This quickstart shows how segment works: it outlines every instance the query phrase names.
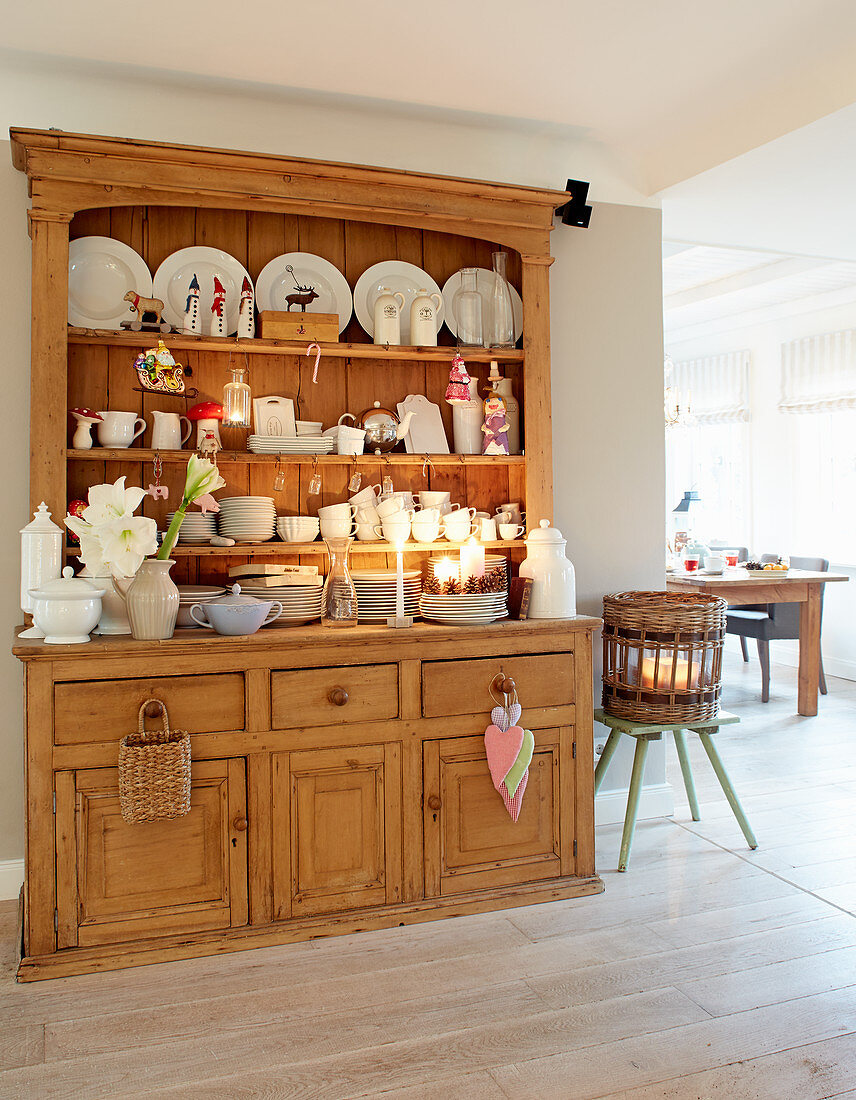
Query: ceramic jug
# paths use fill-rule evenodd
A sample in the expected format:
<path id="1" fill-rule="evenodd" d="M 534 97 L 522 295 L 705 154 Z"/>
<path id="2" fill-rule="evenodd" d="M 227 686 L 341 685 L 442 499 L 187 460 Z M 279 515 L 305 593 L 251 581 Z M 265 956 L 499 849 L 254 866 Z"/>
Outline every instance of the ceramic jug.
<path id="1" fill-rule="evenodd" d="M 452 405 L 453 433 L 454 452 L 461 454 L 481 454 L 483 437 L 482 428 L 484 421 L 483 403 L 478 394 L 478 378 L 470 374 L 468 383 L 470 396 L 468 402 Z"/>
<path id="2" fill-rule="evenodd" d="M 175 561 L 150 558 L 143 561 L 137 573 L 124 590 L 117 580 L 113 579 L 114 588 L 125 600 L 133 638 L 139 640 L 158 640 L 172 638 L 178 613 L 180 597 L 178 589 L 168 574 Z"/>
<path id="3" fill-rule="evenodd" d="M 154 421 L 151 447 L 156 450 L 179 450 L 191 435 L 192 425 L 188 418 L 173 412 L 166 412 L 154 410 L 152 414 Z M 182 435 L 182 420 L 187 426 L 186 432 Z"/>
<path id="4" fill-rule="evenodd" d="M 442 297 L 437 293 L 430 293 L 425 289 L 420 289 L 410 308 L 410 344 L 414 346 L 436 346 L 439 323 L 439 314 L 442 304 Z"/>
<path id="5" fill-rule="evenodd" d="M 576 615 L 575 584 L 575 574 L 573 565 L 565 556 L 566 541 L 558 530 L 550 526 L 550 521 L 542 518 L 538 529 L 531 532 L 526 540 L 527 556 L 520 566 L 519 576 L 533 580 L 529 609 L 529 618 L 561 619 Z"/>
<path id="6" fill-rule="evenodd" d="M 383 287 L 374 305 L 374 343 L 380 345 L 399 345 L 401 341 L 401 312 L 405 303 L 404 295 L 399 292 L 392 292 L 389 288 Z"/>

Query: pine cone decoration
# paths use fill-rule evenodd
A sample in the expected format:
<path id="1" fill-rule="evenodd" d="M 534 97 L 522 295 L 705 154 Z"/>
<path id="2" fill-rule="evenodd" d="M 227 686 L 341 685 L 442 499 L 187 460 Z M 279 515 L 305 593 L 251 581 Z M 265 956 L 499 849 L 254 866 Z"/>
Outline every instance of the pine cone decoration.
<path id="1" fill-rule="evenodd" d="M 497 593 L 505 591 L 506 587 L 505 569 L 501 566 L 490 569 L 480 580 L 480 586 L 479 591 L 483 593 Z"/>
<path id="2" fill-rule="evenodd" d="M 461 595 L 461 586 L 459 582 L 453 578 L 445 582 L 442 587 L 442 594 L 447 595 Z"/>
<path id="3" fill-rule="evenodd" d="M 466 594 L 474 594 L 480 591 L 479 585 L 481 579 L 474 576 L 469 576 L 466 581 L 463 588 L 463 592 Z"/>
<path id="4" fill-rule="evenodd" d="M 441 586 L 435 575 L 431 574 L 424 579 L 422 587 L 423 594 L 434 595 L 441 595 Z"/>

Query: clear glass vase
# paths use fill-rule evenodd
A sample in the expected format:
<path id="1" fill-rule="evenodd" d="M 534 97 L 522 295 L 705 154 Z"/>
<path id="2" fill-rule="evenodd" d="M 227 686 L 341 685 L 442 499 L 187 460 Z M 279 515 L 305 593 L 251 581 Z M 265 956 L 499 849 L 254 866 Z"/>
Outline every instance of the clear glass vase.
<path id="1" fill-rule="evenodd" d="M 506 275 L 507 253 L 500 251 L 492 254 L 494 284 L 491 292 L 486 345 L 494 347 L 514 347 L 514 322 L 511 295 Z"/>
<path id="2" fill-rule="evenodd" d="M 454 297 L 453 302 L 457 331 L 457 342 L 459 347 L 484 347 L 483 302 L 477 286 L 478 268 L 465 268 L 460 271 L 461 285 Z"/>
<path id="3" fill-rule="evenodd" d="M 322 625 L 330 627 L 356 626 L 358 613 L 357 594 L 348 567 L 348 556 L 353 539 L 349 538 L 324 539 L 330 563 L 323 590 Z"/>

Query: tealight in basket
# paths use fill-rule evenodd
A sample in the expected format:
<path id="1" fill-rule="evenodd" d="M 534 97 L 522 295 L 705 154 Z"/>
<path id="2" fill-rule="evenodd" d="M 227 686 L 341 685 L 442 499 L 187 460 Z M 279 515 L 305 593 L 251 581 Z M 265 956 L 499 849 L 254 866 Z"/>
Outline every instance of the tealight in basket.
<path id="1" fill-rule="evenodd" d="M 722 598 L 703 594 L 633 591 L 604 596 L 603 604 L 603 709 L 608 714 L 641 722 L 686 723 L 714 718 L 718 712 L 721 692 L 722 652 L 725 638 L 727 602 Z"/>

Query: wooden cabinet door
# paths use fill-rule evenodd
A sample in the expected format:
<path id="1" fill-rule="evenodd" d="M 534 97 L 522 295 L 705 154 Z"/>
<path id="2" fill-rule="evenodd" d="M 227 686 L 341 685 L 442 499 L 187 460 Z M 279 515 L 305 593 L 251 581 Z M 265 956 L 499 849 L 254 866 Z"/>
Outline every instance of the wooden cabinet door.
<path id="1" fill-rule="evenodd" d="M 572 870 L 563 848 L 570 858 L 573 846 L 572 795 L 572 759 L 559 751 L 567 739 L 559 729 L 535 731 L 535 747 L 518 822 L 513 822 L 491 780 L 485 754 L 483 735 L 425 742 L 423 747 L 425 878 L 426 896 L 447 895 L 557 877 Z"/>
<path id="2" fill-rule="evenodd" d="M 347 747 L 276 754 L 273 759 L 273 837 L 274 919 L 376 906 L 401 901 L 402 862 L 401 843 L 401 776 L 399 744 Z"/>
<path id="3" fill-rule="evenodd" d="M 245 761 L 238 759 L 193 762 L 190 811 L 180 818 L 130 825 L 124 822 L 120 813 L 117 769 L 106 768 L 57 773 L 57 842 L 58 946 L 85 946 L 247 924 L 247 819 Z"/>

